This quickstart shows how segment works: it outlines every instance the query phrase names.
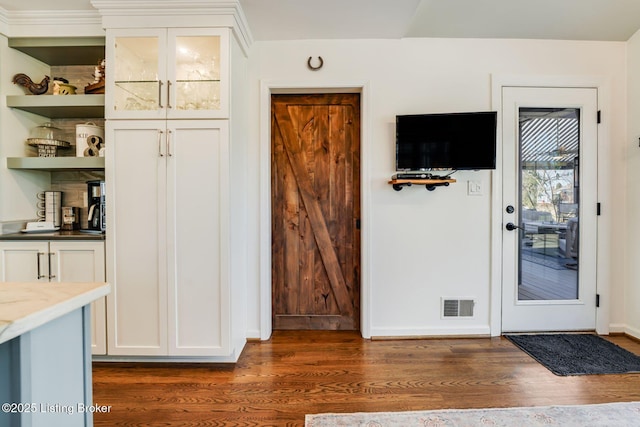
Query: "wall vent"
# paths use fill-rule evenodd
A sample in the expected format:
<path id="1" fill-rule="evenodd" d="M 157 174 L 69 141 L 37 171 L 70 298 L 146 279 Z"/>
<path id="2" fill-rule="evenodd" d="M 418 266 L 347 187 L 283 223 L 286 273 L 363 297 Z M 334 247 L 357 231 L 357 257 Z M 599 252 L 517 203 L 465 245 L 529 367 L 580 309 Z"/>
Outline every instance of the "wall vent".
<path id="1" fill-rule="evenodd" d="M 472 299 L 460 299 L 442 298 L 442 318 L 461 317 L 474 317 L 474 311 L 475 301 Z"/>

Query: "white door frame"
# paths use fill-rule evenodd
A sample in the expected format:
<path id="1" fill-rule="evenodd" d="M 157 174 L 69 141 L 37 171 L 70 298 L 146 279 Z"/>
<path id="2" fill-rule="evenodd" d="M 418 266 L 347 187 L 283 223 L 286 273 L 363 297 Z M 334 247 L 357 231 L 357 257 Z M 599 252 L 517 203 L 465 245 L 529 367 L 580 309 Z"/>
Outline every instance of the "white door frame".
<path id="1" fill-rule="evenodd" d="M 602 111 L 602 123 L 598 125 L 598 190 L 598 201 L 605 206 L 614 206 L 607 189 L 610 183 L 609 151 L 605 148 L 610 146 L 610 131 L 608 125 L 607 113 L 611 111 L 610 98 L 610 82 L 606 78 L 587 76 L 538 76 L 516 75 L 492 75 L 492 109 L 498 112 L 498 124 L 496 158 L 497 169 L 493 172 L 492 183 L 491 252 L 491 309 L 490 314 L 491 336 L 499 336 L 502 332 L 502 251 L 503 216 L 502 171 L 502 88 L 506 86 L 523 87 L 571 87 L 596 88 L 598 98 L 598 109 Z M 610 262 L 607 239 L 611 231 L 609 217 L 605 210 L 598 219 L 596 288 L 601 300 L 600 307 L 596 309 L 596 333 L 601 334 L 609 334 L 610 298 L 610 286 L 609 282 Z"/>
<path id="2" fill-rule="evenodd" d="M 360 119 L 361 123 L 360 146 L 361 231 L 360 312 L 360 333 L 365 338 L 370 338 L 370 322 L 371 293 L 369 268 L 370 250 L 369 246 L 371 225 L 370 216 L 370 198 L 371 192 L 369 166 L 370 146 L 369 103 L 369 82 L 292 82 L 260 81 L 260 88 L 260 224 L 260 261 L 259 265 L 260 313 L 260 340 L 268 340 L 272 332 L 272 278 L 271 191 L 271 94 L 343 93 L 360 93 Z"/>

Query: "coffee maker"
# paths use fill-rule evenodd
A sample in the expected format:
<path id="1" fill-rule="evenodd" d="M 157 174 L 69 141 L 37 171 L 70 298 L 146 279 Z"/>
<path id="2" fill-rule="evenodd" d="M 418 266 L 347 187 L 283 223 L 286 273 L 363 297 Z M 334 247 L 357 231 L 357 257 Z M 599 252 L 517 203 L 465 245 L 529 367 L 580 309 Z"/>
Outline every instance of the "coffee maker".
<path id="1" fill-rule="evenodd" d="M 88 229 L 90 230 L 103 232 L 106 230 L 105 193 L 105 181 L 99 180 L 87 181 L 88 189 Z"/>

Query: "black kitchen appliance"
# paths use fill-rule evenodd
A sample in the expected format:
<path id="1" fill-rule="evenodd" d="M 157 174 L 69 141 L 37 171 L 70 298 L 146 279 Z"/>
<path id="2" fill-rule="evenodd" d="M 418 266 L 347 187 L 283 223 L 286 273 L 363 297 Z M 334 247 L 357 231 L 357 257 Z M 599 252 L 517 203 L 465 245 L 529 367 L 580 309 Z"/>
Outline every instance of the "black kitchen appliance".
<path id="1" fill-rule="evenodd" d="M 105 181 L 101 180 L 87 181 L 88 189 L 88 229 L 90 230 L 103 232 L 106 230 L 105 193 Z"/>

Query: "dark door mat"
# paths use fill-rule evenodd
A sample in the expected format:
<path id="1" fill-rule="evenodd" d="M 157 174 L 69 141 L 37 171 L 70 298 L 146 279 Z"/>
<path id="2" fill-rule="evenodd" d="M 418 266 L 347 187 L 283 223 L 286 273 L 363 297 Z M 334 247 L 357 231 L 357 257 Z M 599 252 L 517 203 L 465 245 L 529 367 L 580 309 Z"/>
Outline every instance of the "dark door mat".
<path id="1" fill-rule="evenodd" d="M 635 373 L 640 372 L 640 357 L 596 335 L 590 334 L 530 334 L 525 335 L 505 335 L 505 337 L 544 366 L 555 374 L 560 376 L 577 375 Z"/>

